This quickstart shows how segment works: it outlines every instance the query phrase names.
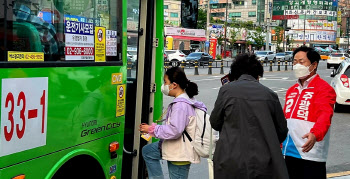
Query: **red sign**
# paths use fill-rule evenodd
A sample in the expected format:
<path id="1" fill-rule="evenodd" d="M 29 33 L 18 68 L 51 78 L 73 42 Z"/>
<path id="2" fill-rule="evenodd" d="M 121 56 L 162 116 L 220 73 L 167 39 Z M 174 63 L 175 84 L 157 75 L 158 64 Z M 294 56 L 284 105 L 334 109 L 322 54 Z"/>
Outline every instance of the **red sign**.
<path id="1" fill-rule="evenodd" d="M 299 15 L 273 15 L 272 18 L 272 20 L 278 20 L 293 19 L 299 19 Z"/>
<path id="2" fill-rule="evenodd" d="M 217 39 L 216 38 L 212 38 L 211 40 L 210 38 L 209 53 L 213 58 L 214 59 L 216 59 L 216 53 Z"/>

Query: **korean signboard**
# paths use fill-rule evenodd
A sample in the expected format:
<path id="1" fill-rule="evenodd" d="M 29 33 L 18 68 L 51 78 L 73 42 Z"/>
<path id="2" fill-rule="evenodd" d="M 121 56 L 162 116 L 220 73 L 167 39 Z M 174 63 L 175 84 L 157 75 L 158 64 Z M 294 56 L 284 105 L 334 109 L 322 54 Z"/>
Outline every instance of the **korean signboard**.
<path id="1" fill-rule="evenodd" d="M 66 60 L 93 60 L 94 58 L 94 26 L 92 23 L 88 23 L 71 21 L 65 21 L 65 35 L 66 45 L 65 50 Z"/>

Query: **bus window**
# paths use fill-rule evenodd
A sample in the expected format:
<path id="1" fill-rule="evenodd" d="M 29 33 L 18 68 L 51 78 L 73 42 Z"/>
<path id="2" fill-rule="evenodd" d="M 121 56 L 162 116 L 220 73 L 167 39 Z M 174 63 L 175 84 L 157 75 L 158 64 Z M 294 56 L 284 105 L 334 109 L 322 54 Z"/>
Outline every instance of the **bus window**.
<path id="1" fill-rule="evenodd" d="M 14 0 L 12 4 L 8 4 L 12 1 L 0 0 L 0 10 L 4 11 L 6 8 L 6 13 L 1 13 L 0 18 L 0 52 L 0 61 L 18 61 L 17 58 L 24 58 L 23 61 L 96 61 L 102 62 L 109 61 L 122 61 L 121 49 L 122 19 L 121 13 L 121 0 L 65 0 L 61 1 L 57 0 Z M 6 6 L 4 2 L 7 2 Z"/>

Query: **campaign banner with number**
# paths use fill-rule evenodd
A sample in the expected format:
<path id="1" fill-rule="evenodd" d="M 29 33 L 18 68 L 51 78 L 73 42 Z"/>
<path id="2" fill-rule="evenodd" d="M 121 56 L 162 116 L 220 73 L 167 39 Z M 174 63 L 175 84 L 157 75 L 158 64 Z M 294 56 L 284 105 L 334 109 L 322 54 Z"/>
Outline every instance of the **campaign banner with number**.
<path id="1" fill-rule="evenodd" d="M 37 78 L 14 78 L 2 79 L 1 100 L 1 121 L 0 156 L 3 156 L 12 154 L 46 145 L 47 129 L 47 119 L 48 97 L 48 77 L 39 77 Z"/>
<path id="2" fill-rule="evenodd" d="M 94 25 L 91 23 L 80 22 L 72 21 L 66 21 L 65 24 L 65 50 L 66 60 L 94 60 Z"/>

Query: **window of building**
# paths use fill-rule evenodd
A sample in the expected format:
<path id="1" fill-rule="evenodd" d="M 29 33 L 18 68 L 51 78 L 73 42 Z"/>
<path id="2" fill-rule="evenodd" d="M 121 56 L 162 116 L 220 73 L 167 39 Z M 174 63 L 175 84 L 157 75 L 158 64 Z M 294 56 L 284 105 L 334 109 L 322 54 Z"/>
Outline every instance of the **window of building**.
<path id="1" fill-rule="evenodd" d="M 178 17 L 178 13 L 175 13 L 171 12 L 170 15 L 170 17 Z"/>
<path id="2" fill-rule="evenodd" d="M 215 3 L 217 4 L 212 4 L 210 5 L 211 9 L 217 9 L 226 8 L 226 3 Z M 228 8 L 231 8 L 232 7 L 231 4 L 228 4 Z"/>
<path id="3" fill-rule="evenodd" d="M 256 5 L 256 0 L 252 0 L 252 5 Z"/>
<path id="4" fill-rule="evenodd" d="M 244 1 L 233 1 L 233 4 L 236 6 L 243 6 L 244 5 Z"/>
<path id="5" fill-rule="evenodd" d="M 223 12 L 219 12 L 221 13 L 211 13 L 211 16 L 214 17 L 224 17 L 225 15 L 225 13 Z"/>
<path id="6" fill-rule="evenodd" d="M 235 17 L 241 17 L 241 12 L 232 12 L 234 13 L 229 13 L 229 16 L 230 18 Z"/>
<path id="7" fill-rule="evenodd" d="M 254 11 L 250 11 L 252 12 L 248 12 L 248 17 L 256 17 L 256 12 Z"/>
<path id="8" fill-rule="evenodd" d="M 168 9 L 168 5 L 164 5 L 164 9 Z"/>

